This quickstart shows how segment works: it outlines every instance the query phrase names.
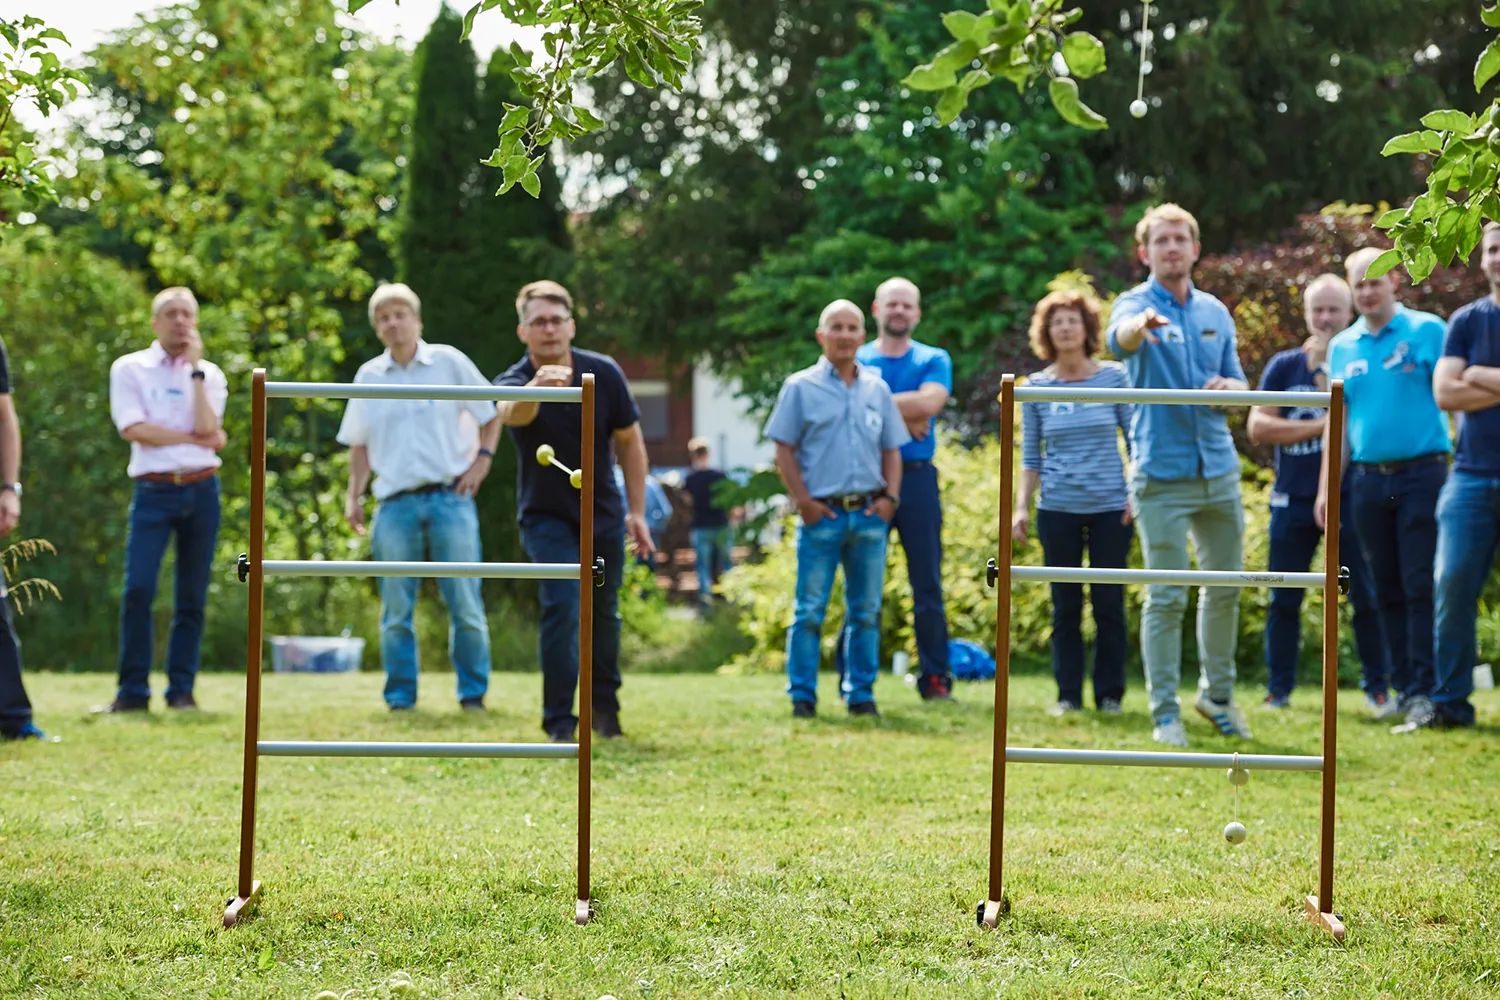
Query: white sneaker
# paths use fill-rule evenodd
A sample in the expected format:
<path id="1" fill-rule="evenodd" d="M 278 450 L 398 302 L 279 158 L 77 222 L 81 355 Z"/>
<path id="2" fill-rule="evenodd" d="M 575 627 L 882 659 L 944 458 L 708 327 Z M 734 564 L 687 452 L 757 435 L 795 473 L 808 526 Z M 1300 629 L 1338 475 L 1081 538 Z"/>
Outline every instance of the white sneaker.
<path id="1" fill-rule="evenodd" d="M 1208 698 L 1205 692 L 1200 692 L 1194 702 L 1195 709 L 1217 727 L 1222 735 L 1247 739 L 1251 738 L 1251 731 L 1242 711 L 1232 698 L 1226 702 L 1217 702 Z"/>
<path id="2" fill-rule="evenodd" d="M 1185 728 L 1180 718 L 1171 718 L 1156 725 L 1153 730 L 1152 737 L 1154 741 L 1170 746 L 1184 748 L 1189 745 Z"/>
<path id="3" fill-rule="evenodd" d="M 1385 720 L 1399 717 L 1404 714 L 1400 706 L 1399 699 L 1390 696 L 1384 692 L 1374 695 L 1366 694 L 1365 698 L 1366 704 L 1372 718 L 1378 720 Z"/>

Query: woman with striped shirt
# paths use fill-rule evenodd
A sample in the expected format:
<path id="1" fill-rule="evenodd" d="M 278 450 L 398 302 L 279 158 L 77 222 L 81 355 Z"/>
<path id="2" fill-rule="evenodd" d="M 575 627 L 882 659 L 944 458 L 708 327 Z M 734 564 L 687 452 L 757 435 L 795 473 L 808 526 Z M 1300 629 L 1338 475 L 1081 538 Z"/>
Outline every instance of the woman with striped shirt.
<path id="1" fill-rule="evenodd" d="M 1086 549 L 1090 567 L 1125 568 L 1134 532 L 1117 433 L 1129 429 L 1130 404 L 1059 402 L 1023 402 L 1023 466 L 1012 530 L 1016 544 L 1026 544 L 1029 506 L 1038 493 L 1036 527 L 1046 566 L 1082 566 Z M 1132 382 L 1122 365 L 1092 359 L 1100 345 L 1100 304 L 1090 293 L 1061 290 L 1047 295 L 1034 309 L 1030 326 L 1030 346 L 1049 366 L 1028 381 L 1034 387 L 1129 388 Z M 1094 702 L 1101 712 L 1118 715 L 1125 687 L 1127 636 L 1123 585 L 1094 585 L 1089 588 L 1096 630 L 1093 671 Z M 1086 651 L 1082 633 L 1083 585 L 1053 582 L 1051 650 L 1059 700 L 1049 713 L 1055 716 L 1082 709 Z"/>

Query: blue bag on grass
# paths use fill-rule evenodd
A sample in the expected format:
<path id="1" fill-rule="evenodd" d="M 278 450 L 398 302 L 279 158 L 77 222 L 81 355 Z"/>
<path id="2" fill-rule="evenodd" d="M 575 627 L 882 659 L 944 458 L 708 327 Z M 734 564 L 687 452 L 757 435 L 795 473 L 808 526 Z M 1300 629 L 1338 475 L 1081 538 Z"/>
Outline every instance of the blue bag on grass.
<path id="1" fill-rule="evenodd" d="M 948 652 L 950 668 L 955 679 L 967 681 L 993 680 L 996 675 L 996 663 L 992 656 L 980 645 L 974 641 L 963 639 L 953 639 L 948 642 Z"/>

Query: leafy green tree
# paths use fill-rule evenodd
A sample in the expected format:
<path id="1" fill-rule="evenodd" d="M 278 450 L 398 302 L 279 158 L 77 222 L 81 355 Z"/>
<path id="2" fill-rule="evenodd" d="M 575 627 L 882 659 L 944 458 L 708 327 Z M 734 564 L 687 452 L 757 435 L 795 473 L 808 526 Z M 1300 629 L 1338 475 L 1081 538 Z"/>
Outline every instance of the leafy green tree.
<path id="1" fill-rule="evenodd" d="M 20 208 L 34 210 L 57 199 L 45 157 L 39 154 L 35 140 L 13 120 L 17 103 L 33 104 L 43 117 L 81 93 L 84 75 L 75 68 L 64 66 L 52 50 L 52 42 L 68 43 L 62 31 L 47 26 L 42 18 L 28 15 L 18 19 L 0 18 L 0 191 L 10 195 L 0 206 L 0 229 L 10 222 L 11 210 L 6 203 L 18 203 Z"/>

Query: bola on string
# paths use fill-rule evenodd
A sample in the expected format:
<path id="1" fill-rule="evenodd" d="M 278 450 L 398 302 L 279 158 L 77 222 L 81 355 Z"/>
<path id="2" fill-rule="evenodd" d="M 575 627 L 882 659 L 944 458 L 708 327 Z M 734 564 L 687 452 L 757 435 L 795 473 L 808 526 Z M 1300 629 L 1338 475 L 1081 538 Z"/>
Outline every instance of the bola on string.
<path id="1" fill-rule="evenodd" d="M 1146 0 L 1142 6 L 1142 20 L 1140 36 L 1140 60 L 1139 65 L 1137 95 L 1128 108 L 1132 118 L 1141 119 L 1147 114 L 1149 107 L 1143 96 L 1144 78 L 1153 69 L 1148 57 L 1151 40 L 1149 29 L 1150 0 Z"/>

